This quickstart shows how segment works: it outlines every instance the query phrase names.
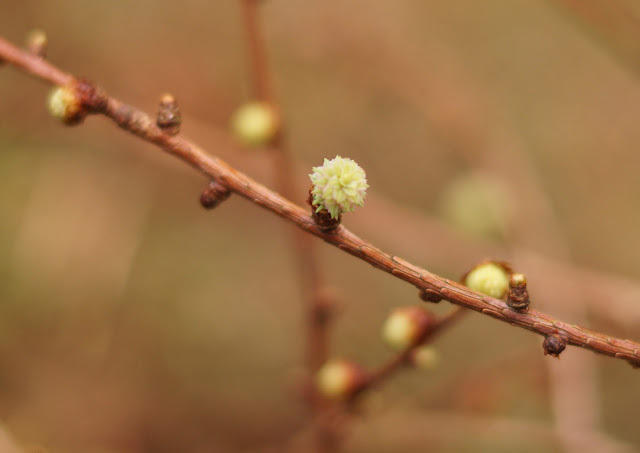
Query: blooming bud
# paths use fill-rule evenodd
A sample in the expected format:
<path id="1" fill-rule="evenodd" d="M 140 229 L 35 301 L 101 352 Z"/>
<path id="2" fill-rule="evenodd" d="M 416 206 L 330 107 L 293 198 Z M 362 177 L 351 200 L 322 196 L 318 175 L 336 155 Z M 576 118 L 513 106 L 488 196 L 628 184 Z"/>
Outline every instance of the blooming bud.
<path id="1" fill-rule="evenodd" d="M 480 264 L 470 271 L 463 279 L 463 284 L 472 290 L 480 292 L 494 298 L 501 299 L 506 295 L 509 288 L 509 272 L 506 266 L 493 262 L 485 262 Z"/>
<path id="2" fill-rule="evenodd" d="M 244 144 L 250 146 L 261 146 L 268 145 L 276 136 L 279 130 L 280 125 L 276 114 L 272 108 L 267 104 L 262 102 L 250 102 L 240 107 L 234 114 L 231 121 L 231 125 L 233 133 L 238 140 Z"/>
<path id="3" fill-rule="evenodd" d="M 353 212 L 356 206 L 363 206 L 368 186 L 364 170 L 353 160 L 337 156 L 331 160 L 325 159 L 323 166 L 313 167 L 313 173 L 309 175 L 313 185 L 311 192 L 312 198 L 312 204 L 318 213 L 325 208 L 329 213 L 332 219 L 336 219 L 344 212 Z"/>
<path id="4" fill-rule="evenodd" d="M 403 307 L 395 310 L 390 314 L 383 325 L 382 336 L 385 342 L 394 349 L 398 350 L 402 350 L 418 344 L 422 341 L 433 323 L 433 315 L 428 311 L 419 307 Z"/>
<path id="5" fill-rule="evenodd" d="M 352 362 L 341 359 L 333 359 L 324 364 L 317 373 L 316 378 L 316 384 L 318 389 L 321 394 L 328 398 L 335 399 L 344 399 L 352 395 L 359 390 L 366 381 L 366 375 L 360 366 Z"/>

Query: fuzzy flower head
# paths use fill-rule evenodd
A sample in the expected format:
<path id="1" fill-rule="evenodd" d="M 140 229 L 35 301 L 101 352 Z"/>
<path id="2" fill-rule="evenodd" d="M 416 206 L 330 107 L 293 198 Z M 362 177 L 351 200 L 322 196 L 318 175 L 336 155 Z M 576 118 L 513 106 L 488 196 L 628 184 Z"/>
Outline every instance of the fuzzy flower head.
<path id="1" fill-rule="evenodd" d="M 313 205 L 317 207 L 316 212 L 326 209 L 334 220 L 343 212 L 353 212 L 356 206 L 363 206 L 368 186 L 364 170 L 353 160 L 337 156 L 331 160 L 325 159 L 323 166 L 313 167 L 313 173 L 309 175 L 313 185 L 312 193 L 313 199 Z"/>

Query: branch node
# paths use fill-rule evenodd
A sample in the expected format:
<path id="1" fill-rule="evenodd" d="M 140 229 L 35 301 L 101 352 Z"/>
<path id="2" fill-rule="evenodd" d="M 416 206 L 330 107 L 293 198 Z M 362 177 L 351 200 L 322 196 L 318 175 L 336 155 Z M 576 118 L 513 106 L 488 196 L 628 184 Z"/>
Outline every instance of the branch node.
<path id="1" fill-rule="evenodd" d="M 568 338 L 565 334 L 557 333 L 555 334 L 551 334 L 546 336 L 543 342 L 544 355 L 550 355 L 554 357 L 559 358 L 560 353 L 562 353 L 566 347 L 568 342 Z"/>
<path id="2" fill-rule="evenodd" d="M 221 183 L 217 181 L 212 179 L 204 190 L 201 194 L 200 199 L 200 203 L 202 207 L 209 210 L 214 208 L 224 201 L 230 196 L 231 192 L 228 187 Z"/>
<path id="3" fill-rule="evenodd" d="M 443 299 L 442 295 L 438 292 L 430 289 L 421 289 L 419 292 L 419 297 L 423 302 L 437 303 L 441 302 Z"/>
<path id="4" fill-rule="evenodd" d="M 157 115 L 156 124 L 165 134 L 172 136 L 177 135 L 180 131 L 180 127 L 182 122 L 181 113 L 177 102 L 173 95 L 167 93 L 161 97 L 159 109 Z"/>

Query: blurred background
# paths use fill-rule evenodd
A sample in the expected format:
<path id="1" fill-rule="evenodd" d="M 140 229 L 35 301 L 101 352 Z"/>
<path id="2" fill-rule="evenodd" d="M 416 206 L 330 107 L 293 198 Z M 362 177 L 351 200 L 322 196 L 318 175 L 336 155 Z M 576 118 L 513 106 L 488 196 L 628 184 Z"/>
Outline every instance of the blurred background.
<path id="1" fill-rule="evenodd" d="M 389 252 L 454 280 L 484 258 L 505 259 L 527 276 L 534 306 L 563 320 L 617 337 L 640 340 L 640 153 L 640 85 L 640 8 L 634 0 L 458 1 L 452 2 L 397 0 L 309 1 L 267 0 L 260 6 L 271 66 L 302 188 L 311 167 L 338 154 L 355 159 L 366 171 L 371 188 L 365 207 L 343 218 L 346 227 Z M 176 159 L 116 129 L 105 118 L 89 118 L 82 127 L 64 128 L 45 112 L 47 86 L 5 65 L 0 68 L 0 415 L 3 431 L 27 452 L 265 452 L 291 448 L 307 429 L 307 410 L 294 391 L 301 372 L 304 333 L 301 294 L 286 223 L 236 196 L 209 213 L 197 201 L 206 179 Z M 406 370 L 371 396 L 348 424 L 344 452 L 446 452 L 633 451 L 640 446 L 638 373 L 626 363 L 570 347 L 559 361 L 542 355 L 542 337 L 472 313 L 434 343 L 440 363 L 430 371 Z M 43 28 L 49 37 L 48 59 L 68 71 L 95 80 L 113 96 L 153 113 L 163 92 L 172 92 L 182 107 L 184 135 L 268 186 L 276 186 L 269 152 L 231 147 L 226 125 L 235 109 L 250 98 L 246 43 L 239 1 L 46 1 L 0 2 L 0 35 L 20 45 L 32 28 Z M 317 240 L 323 270 L 341 305 L 332 332 L 332 355 L 351 358 L 374 369 L 391 355 L 380 339 L 380 327 L 391 308 L 419 303 L 415 289 Z M 432 308 L 440 314 L 450 309 L 444 302 Z"/>

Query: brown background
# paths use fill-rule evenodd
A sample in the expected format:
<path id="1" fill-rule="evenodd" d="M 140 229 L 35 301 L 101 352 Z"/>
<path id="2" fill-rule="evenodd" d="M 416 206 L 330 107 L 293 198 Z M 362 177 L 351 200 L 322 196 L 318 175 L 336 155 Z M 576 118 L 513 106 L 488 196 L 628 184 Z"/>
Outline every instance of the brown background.
<path id="1" fill-rule="evenodd" d="M 640 340 L 639 291 L 632 281 L 640 277 L 639 85 L 637 6 L 633 1 L 586 2 L 589 8 L 577 12 L 560 1 L 460 0 L 453 2 L 397 0 L 312 1 L 268 0 L 263 15 L 273 72 L 302 182 L 310 167 L 338 154 L 356 159 L 366 170 L 373 190 L 365 208 L 345 217 L 345 225 L 382 248 L 454 279 L 484 257 L 506 258 L 528 275 L 534 303 L 572 323 L 579 320 L 560 314 L 596 296 L 580 291 L 589 274 L 570 280 L 547 262 L 548 258 L 623 278 L 614 282 L 626 297 L 606 292 L 588 303 L 582 323 L 612 335 Z M 46 86 L 8 67 L 0 70 L 0 419 L 20 443 L 53 452 L 158 452 L 253 451 L 282 444 L 302 431 L 305 410 L 291 392 L 301 363 L 302 316 L 293 260 L 283 221 L 235 197 L 208 214 L 196 203 L 205 179 L 178 161 L 121 132 L 102 118 L 91 118 L 80 128 L 63 128 L 45 113 Z M 113 95 L 153 113 L 162 92 L 173 92 L 182 107 L 185 134 L 269 186 L 274 186 L 268 156 L 262 151 L 229 151 L 219 136 L 234 109 L 250 97 L 240 6 L 234 1 L 5 1 L 0 4 L 0 34 L 20 44 L 30 29 L 41 26 L 50 37 L 49 59 L 68 71 L 94 79 Z M 473 313 L 435 343 L 443 360 L 435 372 L 405 372 L 382 390 L 350 428 L 347 452 L 396 451 L 562 451 L 554 432 L 550 381 L 539 337 Z M 318 241 L 324 269 L 341 296 L 342 309 L 333 333 L 334 351 L 373 368 L 390 354 L 379 339 L 379 328 L 390 308 L 417 302 L 414 289 Z M 629 445 L 640 445 L 638 373 L 624 363 L 571 348 L 553 367 L 571 366 L 568 354 L 588 356 L 596 370 L 593 391 L 603 432 Z M 489 237 L 472 237 L 438 220 L 452 183 L 478 171 L 501 188 L 507 208 L 498 212 L 504 228 Z"/>

